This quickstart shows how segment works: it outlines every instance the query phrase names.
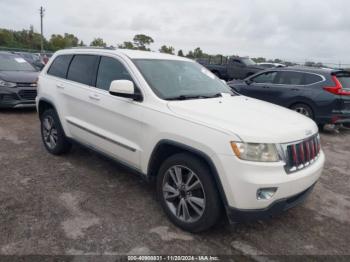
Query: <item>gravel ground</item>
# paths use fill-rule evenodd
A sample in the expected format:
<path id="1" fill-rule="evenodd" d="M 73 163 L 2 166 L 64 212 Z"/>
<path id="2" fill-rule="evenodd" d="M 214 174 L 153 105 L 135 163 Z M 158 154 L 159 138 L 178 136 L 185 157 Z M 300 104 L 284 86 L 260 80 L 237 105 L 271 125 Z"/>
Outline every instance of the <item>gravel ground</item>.
<path id="1" fill-rule="evenodd" d="M 184 232 L 174 226 L 168 221 L 156 199 L 153 187 L 127 170 L 95 153 L 77 146 L 66 156 L 54 157 L 46 152 L 40 140 L 39 123 L 35 110 L 7 110 L 0 113 L 0 254 L 7 255 L 18 254 L 22 255 L 35 254 L 60 255 L 101 254 L 156 254 L 275 255 L 350 255 L 350 131 L 342 130 L 338 133 L 328 131 L 322 133 L 321 137 L 327 158 L 325 170 L 314 191 L 305 203 L 276 218 L 267 221 L 233 226 L 224 221 L 208 232 L 195 235 Z"/>

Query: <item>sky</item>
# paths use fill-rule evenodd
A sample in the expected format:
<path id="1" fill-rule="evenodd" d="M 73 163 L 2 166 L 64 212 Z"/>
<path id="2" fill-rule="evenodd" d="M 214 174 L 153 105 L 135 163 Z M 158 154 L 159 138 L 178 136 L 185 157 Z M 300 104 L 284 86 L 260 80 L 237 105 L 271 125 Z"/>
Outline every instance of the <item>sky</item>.
<path id="1" fill-rule="evenodd" d="M 298 62 L 311 61 L 329 63 L 337 63 L 350 64 L 350 53 L 348 48 L 350 40 L 350 0 L 188 0 L 29 0 L 0 0 L 0 28 L 19 30 L 33 25 L 36 31 L 40 31 L 39 7 L 43 6 L 46 10 L 44 20 L 44 35 L 48 38 L 53 34 L 72 33 L 88 44 L 96 37 L 101 37 L 110 45 L 116 45 L 125 41 L 131 41 L 134 35 L 141 33 L 151 36 L 156 42 L 151 46 L 151 50 L 158 50 L 160 46 L 164 44 L 173 46 L 177 50 L 182 49 L 186 52 L 200 46 L 205 53 L 215 54 L 236 55 L 255 57 L 278 58 Z"/>

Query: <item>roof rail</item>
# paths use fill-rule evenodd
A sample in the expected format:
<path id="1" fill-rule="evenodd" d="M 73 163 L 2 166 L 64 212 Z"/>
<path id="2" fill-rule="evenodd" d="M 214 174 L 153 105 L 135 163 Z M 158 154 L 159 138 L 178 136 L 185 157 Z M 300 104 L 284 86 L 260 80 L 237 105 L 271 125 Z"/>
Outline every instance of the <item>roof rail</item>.
<path id="1" fill-rule="evenodd" d="M 108 47 L 104 47 L 90 46 L 82 46 L 78 47 L 70 47 L 65 49 L 101 49 L 112 50 L 116 50 L 117 48 L 112 46 Z"/>

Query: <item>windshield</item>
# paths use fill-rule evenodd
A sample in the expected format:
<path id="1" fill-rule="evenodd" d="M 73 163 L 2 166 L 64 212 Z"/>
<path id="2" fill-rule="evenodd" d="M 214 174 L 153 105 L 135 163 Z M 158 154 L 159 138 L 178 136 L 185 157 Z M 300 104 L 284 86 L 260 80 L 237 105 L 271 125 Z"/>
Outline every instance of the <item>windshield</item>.
<path id="1" fill-rule="evenodd" d="M 26 61 L 21 57 L 16 55 L 8 54 L 0 54 L 0 71 L 35 71 L 35 69 Z"/>
<path id="2" fill-rule="evenodd" d="M 154 92 L 162 99 L 172 99 L 182 97 L 191 97 L 195 98 L 208 97 L 214 97 L 221 93 L 233 94 L 229 87 L 208 70 L 195 62 L 187 61 L 167 60 L 135 59 L 134 62 Z"/>
<path id="3" fill-rule="evenodd" d="M 256 65 L 256 64 L 252 59 L 248 58 L 243 58 L 242 61 L 245 65 L 250 66 Z"/>

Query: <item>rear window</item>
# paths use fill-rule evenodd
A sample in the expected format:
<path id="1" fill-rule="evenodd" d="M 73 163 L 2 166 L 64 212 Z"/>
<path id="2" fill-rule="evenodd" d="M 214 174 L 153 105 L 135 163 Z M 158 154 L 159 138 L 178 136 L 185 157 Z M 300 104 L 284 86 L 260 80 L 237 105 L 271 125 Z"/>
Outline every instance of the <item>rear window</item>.
<path id="1" fill-rule="evenodd" d="M 339 73 L 335 76 L 337 76 L 337 78 L 342 85 L 343 88 L 346 89 L 350 89 L 350 73 L 345 72 L 343 73 Z"/>
<path id="2" fill-rule="evenodd" d="M 72 57 L 72 55 L 62 55 L 57 57 L 56 57 L 52 64 L 51 65 L 47 73 L 47 74 L 62 78 L 66 78 L 67 73 L 70 61 L 71 61 Z"/>
<path id="3" fill-rule="evenodd" d="M 96 74 L 99 58 L 99 56 L 91 55 L 75 55 L 70 65 L 67 77 L 68 80 L 70 80 L 87 85 L 94 86 L 94 82 L 96 78 Z"/>

